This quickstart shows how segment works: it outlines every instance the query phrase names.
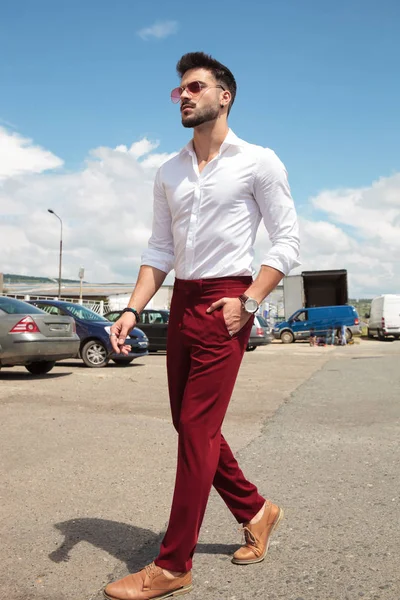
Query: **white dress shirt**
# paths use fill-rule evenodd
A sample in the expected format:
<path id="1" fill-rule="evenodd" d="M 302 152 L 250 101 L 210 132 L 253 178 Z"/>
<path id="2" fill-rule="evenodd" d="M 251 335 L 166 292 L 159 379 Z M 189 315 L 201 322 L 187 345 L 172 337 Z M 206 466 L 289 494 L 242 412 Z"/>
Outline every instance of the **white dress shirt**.
<path id="1" fill-rule="evenodd" d="M 260 222 L 262 218 L 273 246 L 263 259 L 262 264 L 270 266 L 287 275 L 293 267 L 298 266 L 299 240 L 297 217 L 288 182 L 285 167 L 272 150 L 244 142 L 230 130 L 217 156 L 208 163 L 200 173 L 192 141 L 176 155 L 161 166 L 156 176 L 154 187 L 154 206 L 152 234 L 147 249 L 142 256 L 141 265 L 149 265 L 168 273 L 174 268 L 177 278 L 186 280 L 232 276 L 253 275 L 253 247 Z"/>

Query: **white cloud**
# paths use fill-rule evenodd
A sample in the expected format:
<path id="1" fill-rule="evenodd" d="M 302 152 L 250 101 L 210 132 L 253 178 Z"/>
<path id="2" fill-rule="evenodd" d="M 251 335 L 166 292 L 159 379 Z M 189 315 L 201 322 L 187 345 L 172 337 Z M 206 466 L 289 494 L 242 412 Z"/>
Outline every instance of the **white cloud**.
<path id="1" fill-rule="evenodd" d="M 62 166 L 64 162 L 52 153 L 32 144 L 32 140 L 22 137 L 16 133 L 10 133 L 5 129 L 0 126 L 0 181 L 8 177 L 13 177 L 28 173 L 40 173 L 47 170 Z"/>
<path id="2" fill-rule="evenodd" d="M 310 199 L 311 207 L 318 212 L 318 220 L 300 218 L 301 248 L 301 266 L 296 272 L 303 270 L 332 269 L 348 269 L 350 293 L 352 297 L 372 296 L 382 293 L 400 293 L 400 173 L 389 177 L 380 179 L 367 187 L 357 189 L 327 190 Z M 264 232 L 260 228 L 256 257 L 259 262 L 268 247 Z M 326 215 L 321 219 L 321 213 Z"/>
<path id="3" fill-rule="evenodd" d="M 158 152 L 159 143 L 144 138 L 126 146 L 122 144 L 116 148 L 100 147 L 90 152 L 83 169 L 72 173 L 39 171 L 56 167 L 63 161 L 19 136 L 2 130 L 3 143 L 15 149 L 16 137 L 20 151 L 0 182 L 0 271 L 57 277 L 58 261 L 59 221 L 46 210 L 51 207 L 62 217 L 64 229 L 64 248 L 63 273 L 65 277 L 76 278 L 81 265 L 85 266 L 85 278 L 92 282 L 135 281 L 141 256 L 151 232 L 153 179 L 157 168 L 172 155 Z M 358 297 L 386 292 L 400 292 L 400 173 L 380 179 L 367 187 L 350 190 L 325 190 L 310 200 L 311 207 L 318 212 L 318 218 L 300 218 L 302 246 L 302 265 L 300 270 L 345 268 L 349 271 L 350 295 Z M 261 223 L 256 246 L 256 269 L 269 244 L 267 235 Z M 29 162 L 33 151 L 38 160 Z"/>
<path id="4" fill-rule="evenodd" d="M 129 153 L 136 158 L 139 158 L 151 152 L 159 146 L 159 141 L 151 141 L 146 138 L 143 138 L 137 142 L 133 143 L 129 149 L 126 145 L 121 145 L 116 148 L 116 150 L 125 153 Z"/>
<path id="5" fill-rule="evenodd" d="M 326 220 L 336 231 L 336 235 L 331 240 L 328 230 L 321 230 L 319 223 L 308 221 L 302 222 L 303 246 L 303 257 L 305 265 L 315 267 L 322 264 L 322 268 L 348 268 L 352 294 L 358 296 L 392 292 L 400 293 L 400 173 L 373 182 L 369 187 L 346 190 L 325 191 L 311 199 L 312 206 L 326 215 Z M 324 252 L 322 248 L 331 245 L 331 254 Z"/>
<path id="6" fill-rule="evenodd" d="M 101 147 L 91 151 L 82 170 L 70 173 L 27 173 L 23 176 L 14 177 L 28 161 L 23 152 L 30 152 L 30 147 L 22 148 L 20 163 L 16 161 L 13 169 L 0 185 L 0 270 L 4 272 L 41 275 L 56 277 L 60 228 L 59 221 L 46 210 L 51 207 L 63 220 L 63 277 L 76 278 L 81 264 L 85 266 L 85 278 L 92 281 L 135 281 L 141 254 L 146 246 L 151 232 L 152 212 L 152 190 L 155 173 L 158 166 L 172 155 L 154 152 L 159 143 L 143 139 L 128 147 L 120 146 L 116 149 Z M 8 134 L 10 145 L 14 143 L 12 134 Z"/>
<path id="7" fill-rule="evenodd" d="M 171 20 L 165 21 L 158 21 L 151 26 L 140 30 L 137 33 L 142 39 L 146 41 L 153 38 L 158 39 L 162 39 L 174 34 L 178 32 L 178 22 Z"/>

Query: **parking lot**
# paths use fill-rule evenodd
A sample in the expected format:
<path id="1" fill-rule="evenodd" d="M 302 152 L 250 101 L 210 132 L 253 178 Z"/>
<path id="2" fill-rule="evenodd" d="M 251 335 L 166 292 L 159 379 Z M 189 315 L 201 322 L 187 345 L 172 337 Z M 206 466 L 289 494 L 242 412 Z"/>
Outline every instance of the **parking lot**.
<path id="1" fill-rule="evenodd" d="M 164 354 L 160 352 L 135 361 L 127 367 L 109 366 L 103 369 L 86 369 L 80 360 L 60 362 L 49 375 L 33 379 L 23 367 L 0 371 L 0 398 L 2 418 L 0 423 L 1 487 L 1 528 L 0 565 L 1 597 L 10 600 L 46 599 L 51 600 L 96 599 L 103 583 L 152 559 L 168 517 L 175 472 L 176 436 L 170 424 Z M 298 497 L 296 460 L 280 470 L 275 457 L 272 465 L 266 452 L 268 440 L 274 439 L 277 448 L 285 430 L 285 418 L 293 430 L 292 410 L 313 398 L 307 409 L 311 421 L 318 410 L 320 389 L 327 411 L 339 402 L 342 415 L 353 395 L 358 408 L 351 412 L 354 428 L 363 395 L 368 399 L 368 415 L 360 415 L 360 427 L 372 426 L 380 412 L 385 410 L 385 398 L 390 399 L 379 448 L 387 459 L 395 430 L 388 425 L 399 428 L 398 396 L 400 391 L 397 370 L 400 342 L 363 341 L 348 347 L 313 348 L 304 343 L 286 345 L 275 343 L 246 354 L 223 431 L 235 451 L 240 453 L 249 474 L 267 494 L 266 481 L 278 502 L 280 494 L 290 505 L 290 489 Z M 398 600 L 400 593 L 395 581 L 398 564 L 390 554 L 399 521 L 398 516 L 384 549 L 389 556 L 371 559 L 371 566 L 385 570 L 385 577 L 370 572 L 367 588 L 362 587 L 355 571 L 342 572 L 347 581 L 338 583 L 340 553 L 337 548 L 322 559 L 320 587 L 303 577 L 301 563 L 313 565 L 317 557 L 306 555 L 312 541 L 303 537 L 311 518 L 308 507 L 304 525 L 288 516 L 265 564 L 256 568 L 256 583 L 249 579 L 249 570 L 233 569 L 226 555 L 241 541 L 237 529 L 219 500 L 212 495 L 195 564 L 196 586 L 191 598 L 251 598 L 256 590 L 265 591 L 269 576 L 280 581 L 259 597 L 323 600 L 388 598 Z M 398 510 L 398 480 L 382 512 L 383 529 Z M 337 533 L 336 541 L 347 555 L 355 534 Z M 369 499 L 352 513 L 365 521 L 372 505 Z M 353 442 L 355 455 L 368 440 L 359 430 Z M 319 547 L 324 548 L 322 537 L 327 535 L 326 523 L 320 522 Z M 280 554 L 280 543 L 290 535 L 291 542 L 284 554 Z M 327 497 L 339 498 L 336 478 Z M 317 481 L 308 480 L 308 486 L 315 486 L 314 495 L 322 494 Z M 384 463 L 388 483 L 395 467 Z M 368 485 L 376 489 L 376 470 L 372 471 Z M 308 432 L 303 410 L 298 426 Z M 379 362 L 392 378 L 379 376 Z M 370 551 L 377 553 L 373 538 L 369 537 Z M 245 583 L 239 583 L 240 571 L 245 573 Z M 361 532 L 368 538 L 368 528 L 361 525 Z M 303 453 L 297 439 L 297 457 Z M 300 395 L 309 384 L 311 393 Z M 349 430 L 343 421 L 344 439 Z M 284 449 L 278 461 L 285 462 Z M 342 421 L 334 409 L 333 418 Z"/>

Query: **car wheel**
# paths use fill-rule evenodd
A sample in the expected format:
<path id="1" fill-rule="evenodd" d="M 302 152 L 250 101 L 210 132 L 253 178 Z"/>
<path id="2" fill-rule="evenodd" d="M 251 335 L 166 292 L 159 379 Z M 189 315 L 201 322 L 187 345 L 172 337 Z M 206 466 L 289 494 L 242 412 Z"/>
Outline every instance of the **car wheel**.
<path id="1" fill-rule="evenodd" d="M 373 339 L 374 337 L 374 336 L 370 330 L 369 327 L 367 331 L 367 336 L 369 339 Z"/>
<path id="2" fill-rule="evenodd" d="M 346 329 L 345 335 L 346 339 L 347 342 L 351 340 L 353 336 L 353 335 L 350 329 Z"/>
<path id="3" fill-rule="evenodd" d="M 385 339 L 384 333 L 382 329 L 378 329 L 377 334 L 378 332 L 378 338 L 380 341 L 384 341 Z"/>
<path id="4" fill-rule="evenodd" d="M 247 346 L 246 351 L 251 352 L 249 351 L 254 351 L 256 350 L 256 346 Z"/>
<path id="5" fill-rule="evenodd" d="M 55 365 L 55 361 L 37 361 L 39 362 L 34 362 L 27 365 L 25 365 L 25 367 L 28 371 L 29 372 L 34 375 L 40 375 L 45 374 L 51 371 Z"/>
<path id="6" fill-rule="evenodd" d="M 91 340 L 84 345 L 82 349 L 81 354 L 82 359 L 87 367 L 96 368 L 101 368 L 106 366 L 109 362 L 108 353 L 106 348 L 100 341 L 96 340 Z"/>
<path id="7" fill-rule="evenodd" d="M 119 366 L 126 366 L 130 364 L 134 359 L 135 358 L 127 357 L 122 357 L 120 358 L 112 358 L 113 362 Z"/>
<path id="8" fill-rule="evenodd" d="M 294 342 L 294 338 L 293 334 L 289 331 L 284 331 L 281 335 L 281 339 L 282 343 L 287 344 L 292 343 Z"/>

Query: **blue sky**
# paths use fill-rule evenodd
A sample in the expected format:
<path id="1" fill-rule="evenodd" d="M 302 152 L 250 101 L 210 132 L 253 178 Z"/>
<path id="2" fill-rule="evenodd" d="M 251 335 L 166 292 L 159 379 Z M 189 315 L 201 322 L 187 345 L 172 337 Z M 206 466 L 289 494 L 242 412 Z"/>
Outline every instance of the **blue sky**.
<path id="1" fill-rule="evenodd" d="M 238 93 L 229 124 L 240 137 L 275 150 L 286 164 L 300 216 L 314 221 L 324 218 L 360 241 L 365 234 L 326 210 L 322 203 L 310 204 L 310 200 L 324 190 L 364 189 L 382 177 L 389 178 L 399 173 L 400 91 L 399 63 L 400 53 L 400 2 L 393 0 L 335 1 L 295 0 L 267 2 L 204 2 L 196 4 L 180 1 L 139 3 L 131 1 L 71 0 L 67 3 L 23 0 L 3 6 L 0 24 L 0 126 L 31 140 L 64 161 L 63 172 L 75 172 L 82 168 L 91 150 L 100 146 L 112 148 L 142 139 L 159 140 L 158 152 L 172 153 L 185 144 L 190 133 L 181 127 L 178 108 L 169 101 L 169 92 L 177 83 L 175 64 L 184 52 L 203 49 L 230 67 L 238 81 Z M 158 23 L 171 33 L 162 38 L 138 33 Z"/>

